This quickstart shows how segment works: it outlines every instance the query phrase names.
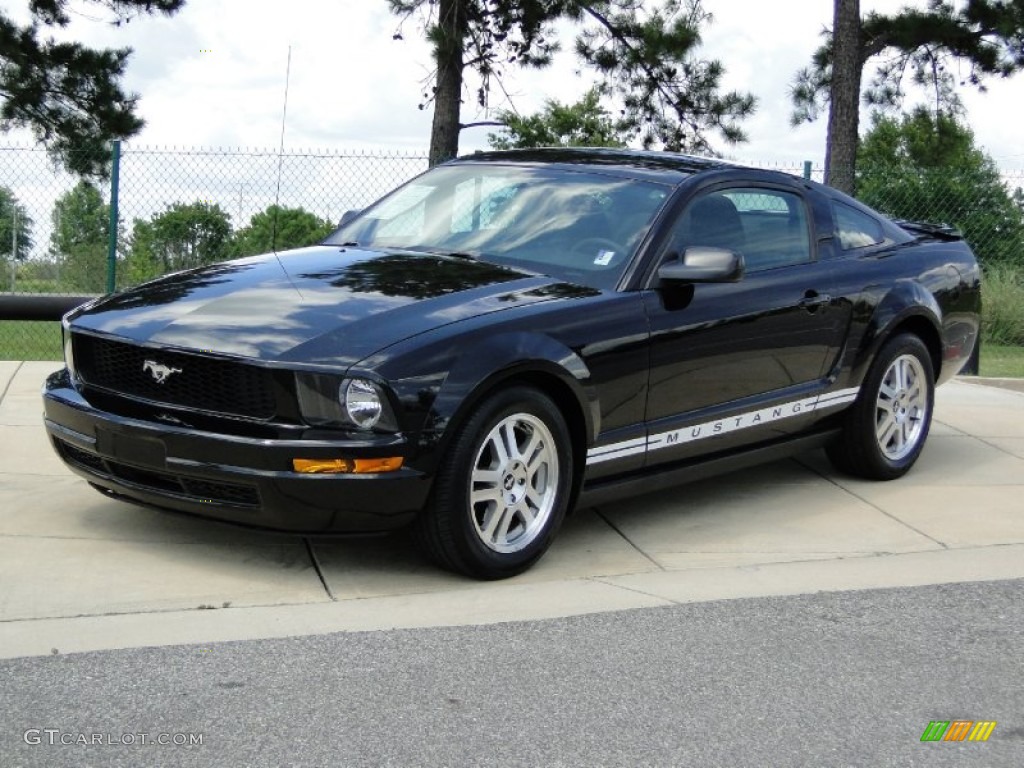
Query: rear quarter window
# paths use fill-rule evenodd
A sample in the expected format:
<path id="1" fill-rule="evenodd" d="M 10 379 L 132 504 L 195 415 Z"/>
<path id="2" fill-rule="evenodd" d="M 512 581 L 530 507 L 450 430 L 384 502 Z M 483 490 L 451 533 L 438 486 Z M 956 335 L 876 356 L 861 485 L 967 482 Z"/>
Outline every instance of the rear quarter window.
<path id="1" fill-rule="evenodd" d="M 843 250 L 852 250 L 880 244 L 884 242 L 885 238 L 881 223 L 872 217 L 845 204 L 833 202 L 833 208 L 836 226 L 836 232 Z"/>

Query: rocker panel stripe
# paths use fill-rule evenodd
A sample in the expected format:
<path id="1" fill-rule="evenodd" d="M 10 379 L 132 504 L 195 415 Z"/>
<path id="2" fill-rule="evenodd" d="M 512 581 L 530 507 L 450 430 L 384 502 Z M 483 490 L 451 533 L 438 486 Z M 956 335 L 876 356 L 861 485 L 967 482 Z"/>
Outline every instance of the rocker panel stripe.
<path id="1" fill-rule="evenodd" d="M 808 412 L 832 408 L 852 403 L 859 393 L 859 388 L 849 388 L 826 394 L 785 403 L 651 435 L 646 438 L 638 438 L 593 448 L 588 451 L 587 464 L 591 465 L 666 448 L 754 427 L 798 416 Z"/>

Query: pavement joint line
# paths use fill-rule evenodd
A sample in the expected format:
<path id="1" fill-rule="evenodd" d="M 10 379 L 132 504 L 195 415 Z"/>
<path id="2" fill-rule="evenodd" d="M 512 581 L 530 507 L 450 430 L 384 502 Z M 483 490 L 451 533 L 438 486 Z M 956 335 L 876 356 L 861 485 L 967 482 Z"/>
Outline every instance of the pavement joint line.
<path id="1" fill-rule="evenodd" d="M 833 478 L 822 473 L 810 465 L 804 464 L 806 468 L 817 474 L 838 488 L 871 507 L 880 513 L 897 523 L 934 542 L 944 549 L 949 550 L 950 546 L 893 515 L 849 488 L 844 487 Z"/>
<path id="2" fill-rule="evenodd" d="M 933 418 L 933 423 L 936 423 L 957 433 L 956 435 L 951 435 L 947 437 L 970 437 L 971 435 L 951 424 L 949 424 L 939 419 Z M 942 437 L 941 435 L 935 436 L 929 434 L 929 437 Z"/>
<path id="3" fill-rule="evenodd" d="M 4 388 L 2 393 L 0 393 L 0 404 L 1 406 L 14 381 L 21 369 L 25 365 L 24 361 L 19 361 L 17 366 Z"/>
<path id="4" fill-rule="evenodd" d="M 133 616 L 162 615 L 176 613 L 186 614 L 197 613 L 208 613 L 255 608 L 281 608 L 298 607 L 309 605 L 324 604 L 329 601 L 319 601 L 236 604 L 232 601 L 228 608 L 204 605 L 188 608 L 178 607 L 117 610 L 93 613 L 85 613 L 65 615 L 12 618 L 0 618 L 0 625 L 8 625 L 83 619 L 110 618 Z"/>
<path id="5" fill-rule="evenodd" d="M 40 473 L 26 472 L 0 472 L 0 480 L 5 476 L 18 477 L 41 477 L 64 478 L 74 478 L 78 476 L 72 474 L 61 472 L 44 472 Z M 0 424 L 0 427 L 9 427 L 13 425 Z"/>
<path id="6" fill-rule="evenodd" d="M 338 598 L 334 594 L 329 585 L 324 574 L 320 563 L 309 537 L 303 537 L 302 540 L 304 544 L 312 565 L 323 587 L 325 592 L 332 602 L 338 602 Z"/>
<path id="7" fill-rule="evenodd" d="M 1018 388 L 1022 386 L 1022 379 L 1018 377 L 957 377 L 957 380 L 963 383 L 978 386 L 986 386 L 1024 396 L 1024 390 Z"/>
<path id="8" fill-rule="evenodd" d="M 1018 546 L 1020 542 L 1009 542 L 1004 544 L 948 548 L 931 547 L 901 551 L 878 551 L 821 553 L 836 555 L 832 557 L 818 558 L 811 557 L 789 560 L 777 560 L 739 564 L 735 563 L 728 563 L 713 565 L 698 565 L 669 568 L 664 569 L 672 573 L 681 573 L 693 571 L 728 570 L 748 571 L 767 567 L 800 564 L 819 564 L 850 560 L 864 560 L 874 558 L 896 557 L 917 554 L 924 554 L 947 551 L 968 551 L 974 549 L 983 549 L 995 546 Z M 682 551 L 669 554 L 720 554 L 716 553 Z M 761 553 L 726 553 L 721 554 L 763 554 Z M 630 574 L 614 574 L 615 577 Z"/>
<path id="9" fill-rule="evenodd" d="M 930 547 L 922 549 L 912 549 L 904 551 L 872 550 L 815 550 L 814 554 L 833 555 L 837 559 L 883 556 L 921 552 L 937 551 Z M 802 555 L 808 553 L 802 552 L 790 552 L 783 550 L 760 550 L 756 551 L 740 550 L 684 550 L 675 549 L 659 553 L 675 555 L 681 554 L 704 555 L 784 555 L 789 554 Z M 792 561 L 787 560 L 782 562 L 820 562 L 822 558 L 807 558 L 806 560 Z M 713 567 L 747 567 L 747 565 L 728 564 L 723 566 L 710 566 Z M 752 563 L 748 565 L 775 564 L 776 560 L 769 563 Z M 669 570 L 681 570 L 670 568 Z"/>
<path id="10" fill-rule="evenodd" d="M 132 610 L 53 616 L 10 618 L 0 618 L 0 625 L 7 625 L 70 620 L 170 614 L 174 613 L 189 614 L 197 612 L 213 612 L 255 609 L 269 609 L 323 605 L 326 601 L 292 601 L 282 602 L 243 604 L 232 603 L 229 608 L 148 608 L 144 610 Z M 913 555 L 947 552 L 965 552 L 1004 548 L 1022 547 L 1021 542 L 1004 542 L 994 544 L 976 545 L 956 548 L 911 550 L 906 552 L 881 552 L 835 558 L 834 561 L 845 560 L 864 560 L 875 557 L 882 558 L 898 558 Z M 631 575 L 641 575 L 651 572 L 638 571 L 630 573 L 600 575 L 560 580 L 598 583 L 678 605 L 686 602 L 609 581 Z M 740 565 L 732 564 L 703 568 L 661 569 L 667 574 L 679 574 L 691 571 L 726 570 L 748 571 L 754 568 L 775 568 L 807 563 L 829 562 L 813 559 Z M 334 597 L 333 602 L 345 604 L 372 600 L 437 595 L 443 593 L 430 591 L 375 595 L 361 595 L 340 599 Z M 962 579 L 954 581 L 940 583 L 962 583 Z M 827 591 L 849 591 L 843 589 Z"/>
<path id="11" fill-rule="evenodd" d="M 976 438 L 984 444 L 997 450 L 1013 458 L 1020 459 L 1021 457 L 991 442 L 992 439 L 999 439 L 1001 438 L 985 437 L 979 437 Z"/>
<path id="12" fill-rule="evenodd" d="M 602 520 L 616 533 L 632 547 L 661 571 L 667 571 L 665 567 L 635 543 L 622 531 L 606 517 L 600 507 L 593 507 L 595 514 Z"/>
<path id="13" fill-rule="evenodd" d="M 686 604 L 682 601 L 676 600 L 669 597 L 637 588 L 611 582 L 606 580 L 610 578 L 618 578 L 623 576 L 636 575 L 634 574 L 617 574 L 613 576 L 596 576 L 586 577 L 585 580 L 597 583 L 617 589 L 655 599 L 665 602 L 669 605 L 680 606 Z"/>
<path id="14" fill-rule="evenodd" d="M 217 546 L 221 543 L 198 537 L 194 539 L 138 538 L 123 538 L 103 536 L 65 535 L 0 532 L 0 539 L 11 538 L 68 541 L 103 542 L 110 542 L 130 544 L 167 544 L 193 546 Z M 275 549 L 289 544 L 288 540 L 278 543 L 261 544 L 253 542 L 247 542 L 245 546 L 256 549 Z M 232 542 L 223 542 L 230 545 Z"/>

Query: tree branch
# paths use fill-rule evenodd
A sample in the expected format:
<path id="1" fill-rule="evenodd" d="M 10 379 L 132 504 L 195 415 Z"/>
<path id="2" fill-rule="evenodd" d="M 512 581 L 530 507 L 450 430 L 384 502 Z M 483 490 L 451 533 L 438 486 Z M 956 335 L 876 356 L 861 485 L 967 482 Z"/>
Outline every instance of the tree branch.
<path id="1" fill-rule="evenodd" d="M 478 127 L 488 126 L 495 127 L 503 127 L 507 125 L 507 123 L 500 121 L 477 121 L 470 123 L 460 123 L 459 128 L 460 130 Z"/>

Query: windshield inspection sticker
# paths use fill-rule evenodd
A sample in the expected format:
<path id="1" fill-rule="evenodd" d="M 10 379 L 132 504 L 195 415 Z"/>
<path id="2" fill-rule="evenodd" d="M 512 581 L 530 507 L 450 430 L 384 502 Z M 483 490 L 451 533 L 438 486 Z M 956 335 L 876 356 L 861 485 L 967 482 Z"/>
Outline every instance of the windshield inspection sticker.
<path id="1" fill-rule="evenodd" d="M 615 252 L 610 250 L 599 251 L 594 261 L 594 265 L 605 266 L 609 264 L 615 256 Z"/>

